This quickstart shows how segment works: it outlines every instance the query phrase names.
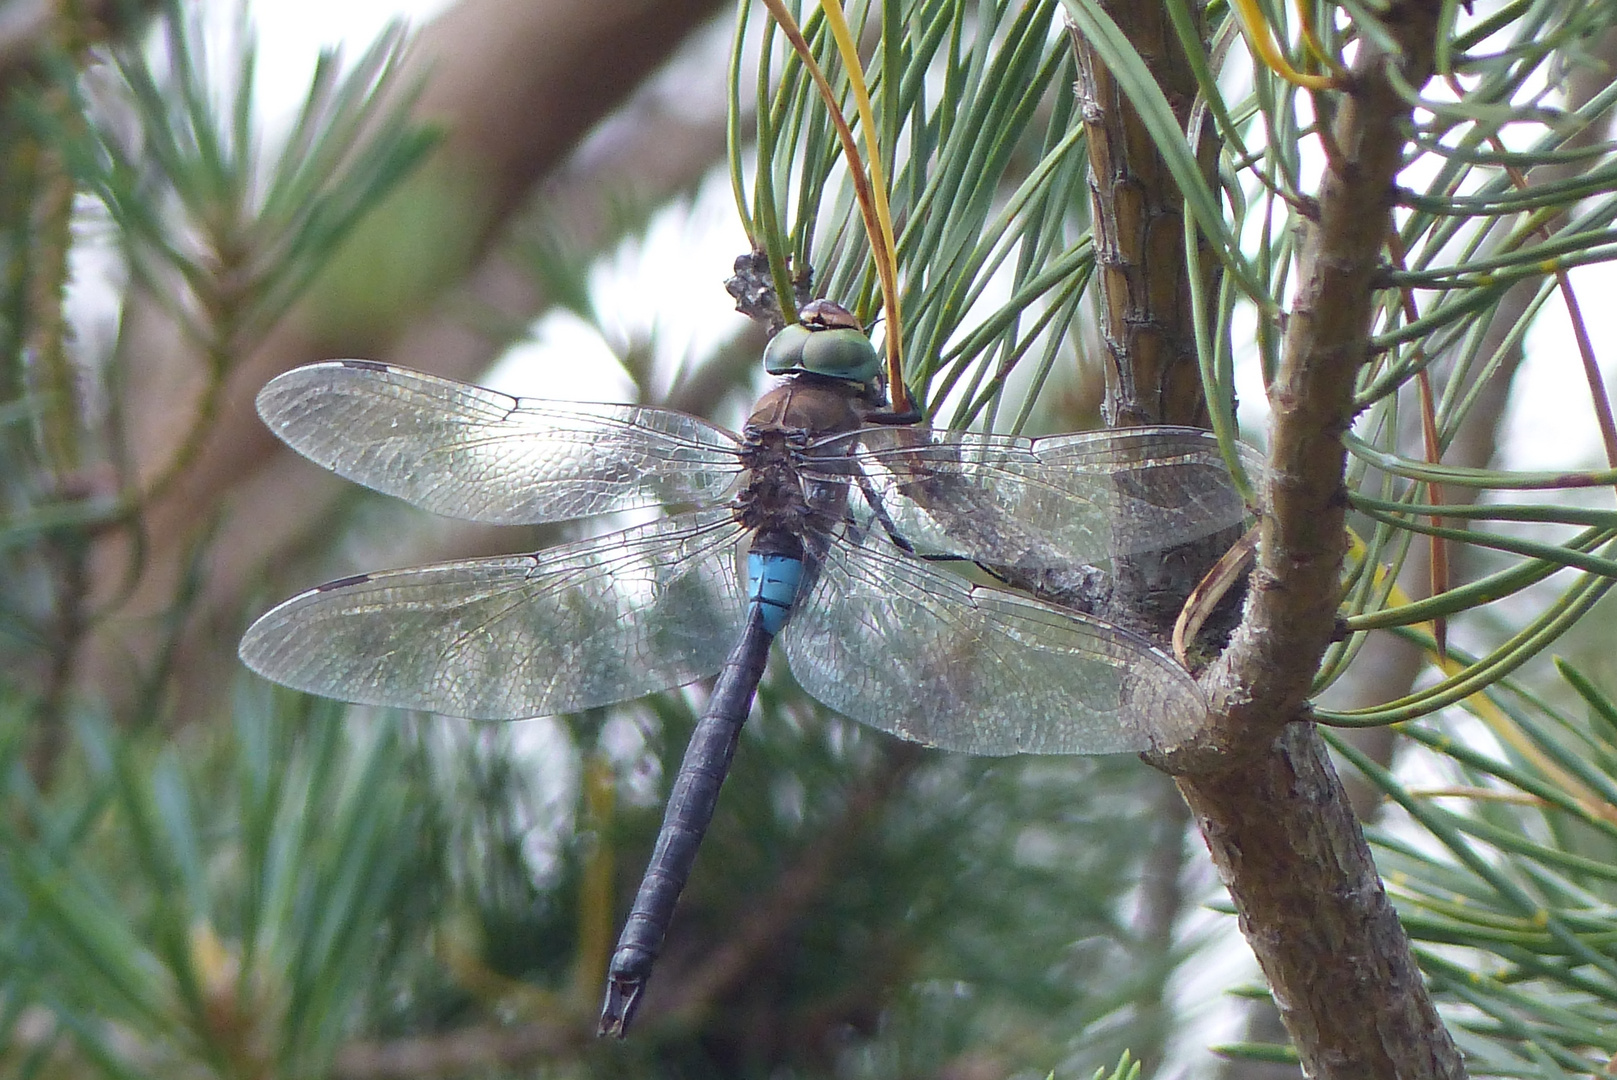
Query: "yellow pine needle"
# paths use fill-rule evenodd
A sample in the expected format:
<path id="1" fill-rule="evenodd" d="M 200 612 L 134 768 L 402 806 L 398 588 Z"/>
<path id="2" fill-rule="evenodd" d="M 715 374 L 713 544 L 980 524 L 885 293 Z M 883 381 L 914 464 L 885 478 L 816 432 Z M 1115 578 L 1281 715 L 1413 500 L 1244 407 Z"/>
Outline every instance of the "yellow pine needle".
<path id="1" fill-rule="evenodd" d="M 1546 805 L 1545 799 L 1523 792 L 1509 792 L 1471 786 L 1448 786 L 1431 788 L 1409 789 L 1409 795 L 1414 798 L 1425 799 L 1450 798 L 1463 798 L 1475 801 L 1541 807 Z"/>
<path id="2" fill-rule="evenodd" d="M 864 135 L 877 228 L 869 236 L 872 252 L 882 284 L 887 327 L 886 335 L 891 403 L 896 412 L 906 408 L 906 388 L 902 378 L 901 314 L 895 263 L 896 244 L 892 228 L 883 163 L 874 116 L 856 45 L 838 0 L 821 0 L 821 7 L 848 74 L 852 93 Z M 858 160 L 850 160 L 850 168 L 859 168 Z M 835 109 L 835 104 L 828 100 L 828 106 Z"/>
<path id="3" fill-rule="evenodd" d="M 1303 43 L 1308 52 L 1337 77 L 1345 75 L 1345 70 L 1338 61 L 1327 53 L 1315 30 L 1313 17 L 1310 7 L 1310 0 L 1297 0 L 1296 4 L 1300 34 Z"/>
<path id="4" fill-rule="evenodd" d="M 1297 71 L 1280 49 L 1267 19 L 1255 0 L 1231 0 L 1231 6 L 1252 49 L 1265 64 L 1284 80 L 1308 90 L 1323 90 L 1336 88 L 1340 83 L 1336 75 L 1314 75 Z M 1317 41 L 1311 44 L 1309 48 L 1317 48 Z"/>
<path id="5" fill-rule="evenodd" d="M 890 404 L 895 413 L 908 410 L 907 390 L 902 375 L 901 320 L 893 252 L 895 248 L 879 150 L 874 128 L 874 118 L 853 39 L 836 0 L 823 0 L 828 25 L 846 66 L 872 161 L 868 175 L 837 98 L 791 13 L 781 0 L 762 0 L 799 57 L 823 98 L 843 148 L 882 287 L 887 326 L 886 334 Z"/>

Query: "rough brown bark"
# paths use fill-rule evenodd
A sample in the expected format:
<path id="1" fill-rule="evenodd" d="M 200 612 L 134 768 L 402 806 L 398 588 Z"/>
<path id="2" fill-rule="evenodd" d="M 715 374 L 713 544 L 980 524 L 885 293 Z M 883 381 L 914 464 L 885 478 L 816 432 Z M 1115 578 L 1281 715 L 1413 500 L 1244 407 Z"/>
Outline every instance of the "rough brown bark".
<path id="1" fill-rule="evenodd" d="M 1214 721 L 1202 739 L 1162 756 L 1159 764 L 1176 774 L 1240 915 L 1241 927 L 1266 974 L 1308 1075 L 1333 1078 L 1462 1076 L 1463 1066 L 1431 1003 L 1350 806 L 1304 706 L 1311 678 L 1332 633 L 1344 539 L 1343 433 L 1349 425 L 1355 376 L 1368 356 L 1373 288 L 1411 112 L 1386 75 L 1395 63 L 1406 81 L 1419 87 L 1429 76 L 1438 2 L 1413 0 L 1390 6 L 1384 24 L 1401 51 L 1392 56 L 1361 38 L 1350 84 L 1336 103 L 1332 157 L 1318 194 L 1318 217 L 1305 246 L 1280 370 L 1270 390 L 1273 416 L 1260 557 L 1242 624 L 1206 679 Z M 1090 103 L 1124 114 L 1105 124 L 1086 116 L 1096 177 L 1097 239 L 1109 349 L 1117 366 L 1140 365 L 1133 375 L 1116 374 L 1118 391 L 1140 396 L 1111 410 L 1114 418 L 1189 419 L 1166 411 L 1160 329 L 1182 315 L 1175 248 L 1142 242 L 1133 266 L 1106 265 L 1126 253 L 1128 236 L 1149 238 L 1172 198 L 1134 190 L 1138 180 L 1167 177 L 1150 145 L 1130 137 L 1129 106 L 1099 85 Z M 1106 3 L 1109 12 L 1162 79 L 1172 77 L 1160 6 Z M 1164 83 L 1171 100 L 1184 89 Z"/>
<path id="2" fill-rule="evenodd" d="M 1109 427 L 1160 423 L 1209 424 L 1198 367 L 1184 239 L 1184 202 L 1138 113 L 1084 38 L 1074 35 L 1089 156 L 1094 247 L 1101 302 L 1100 329 L 1105 346 L 1106 397 L 1102 408 Z M 1183 127 L 1188 121 L 1198 86 L 1163 5 L 1110 2 L 1102 3 L 1144 59 Z M 1208 125 L 1199 144 L 1205 175 L 1212 176 L 1218 146 Z M 1217 261 L 1210 258 L 1201 263 L 1211 272 Z"/>
<path id="3" fill-rule="evenodd" d="M 1185 211 L 1181 195 L 1140 116 L 1082 34 L 1073 34 L 1079 74 L 1077 85 L 1087 137 L 1091 218 L 1099 288 L 1099 330 L 1104 346 L 1105 395 L 1102 413 L 1111 427 L 1166 423 L 1207 427 L 1210 421 L 1199 374 L 1189 263 L 1184 256 Z M 1239 533 L 1211 536 L 1166 552 L 1148 552 L 1114 562 L 1110 598 L 1102 611 L 1110 620 L 1149 635 L 1166 636 L 1185 599 L 1208 568 Z M 1126 33 L 1159 84 L 1182 129 L 1190 125 L 1197 86 L 1193 71 L 1163 5 L 1102 2 Z M 1217 135 L 1205 117 L 1197 133 L 1197 150 L 1205 180 L 1216 182 Z M 1204 251 L 1202 288 L 1215 292 L 1219 262 Z M 1120 520 L 1115 527 L 1126 534 L 1130 523 Z"/>
<path id="4" fill-rule="evenodd" d="M 1313 724 L 1290 724 L 1266 754 L 1248 766 L 1210 777 L 1179 780 L 1237 910 L 1240 925 L 1268 980 L 1273 997 L 1309 1076 L 1334 1080 L 1464 1076 L 1459 1055 L 1435 1011 L 1404 932 L 1382 886 L 1360 827 Z"/>
<path id="5" fill-rule="evenodd" d="M 1279 728 L 1300 717 L 1315 666 L 1330 639 L 1345 539 L 1344 449 L 1339 438 L 1350 422 L 1355 377 L 1368 355 L 1377 269 L 1411 113 L 1387 74 L 1396 64 L 1407 83 L 1420 86 L 1429 78 L 1439 3 L 1415 0 L 1391 6 L 1384 25 L 1401 50 L 1394 56 L 1363 39 L 1332 127 L 1332 153 L 1318 195 L 1318 216 L 1301 256 L 1298 288 L 1271 397 L 1270 466 L 1259 561 L 1243 623 L 1206 681 L 1216 708 L 1210 739 L 1223 764 L 1193 751 L 1171 762 L 1242 916 L 1242 926 L 1268 979 L 1308 1075 L 1325 1077 L 1451 1077 L 1464 1075 L 1463 1065 L 1424 987 L 1339 781 L 1312 726 L 1294 722 L 1275 740 Z"/>

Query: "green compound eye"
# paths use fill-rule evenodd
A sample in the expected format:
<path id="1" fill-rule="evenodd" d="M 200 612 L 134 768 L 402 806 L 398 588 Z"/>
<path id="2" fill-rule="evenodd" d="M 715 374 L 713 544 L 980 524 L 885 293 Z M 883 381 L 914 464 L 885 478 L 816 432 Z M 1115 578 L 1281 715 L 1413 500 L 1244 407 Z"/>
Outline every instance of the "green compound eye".
<path id="1" fill-rule="evenodd" d="M 806 372 L 869 385 L 876 380 L 880 364 L 875 348 L 861 331 L 853 329 L 812 330 L 799 324 L 784 327 L 769 343 L 764 354 L 765 369 L 772 374 L 782 375 L 794 372 Z"/>
<path id="2" fill-rule="evenodd" d="M 780 330 L 767 344 L 764 355 L 764 365 L 769 374 L 783 375 L 801 369 L 802 350 L 811 331 L 799 324 L 791 324 Z"/>
<path id="3" fill-rule="evenodd" d="M 851 329 L 836 329 L 811 332 L 802 349 L 802 365 L 805 370 L 819 374 L 867 384 L 875 380 L 880 365 L 875 348 L 862 331 Z"/>

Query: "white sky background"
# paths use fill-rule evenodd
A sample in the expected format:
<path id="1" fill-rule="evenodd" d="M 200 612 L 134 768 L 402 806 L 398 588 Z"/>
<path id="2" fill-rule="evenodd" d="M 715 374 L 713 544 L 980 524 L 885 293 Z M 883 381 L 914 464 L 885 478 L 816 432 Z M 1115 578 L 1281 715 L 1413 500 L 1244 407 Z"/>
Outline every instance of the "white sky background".
<path id="1" fill-rule="evenodd" d="M 641 236 L 630 240 L 591 269 L 590 288 L 596 298 L 620 298 L 646 294 L 647 282 L 656 281 L 657 302 L 632 307 L 620 301 L 601 302 L 596 310 L 610 343 L 585 322 L 567 312 L 550 313 L 534 324 L 531 341 L 517 345 L 481 382 L 509 393 L 567 399 L 623 400 L 632 394 L 632 382 L 617 364 L 615 348 L 631 340 L 655 340 L 661 377 L 669 378 L 682 359 L 705 356 L 746 326 L 722 286 L 736 256 L 748 247 L 727 182 L 721 175 L 704 182 L 693 199 L 675 203 L 654 216 Z M 272 122 L 291 119 L 300 103 L 321 48 L 342 45 L 345 58 L 357 57 L 395 19 L 419 28 L 452 4 L 448 0 L 255 0 L 250 10 L 259 45 L 258 86 L 262 114 Z M 229 11 L 236 0 L 213 0 Z"/>
<path id="2" fill-rule="evenodd" d="M 451 5 L 452 0 L 253 0 L 248 7 L 259 45 L 258 92 L 264 116 L 290 115 L 303 98 L 321 48 L 343 45 L 348 56 L 358 55 L 376 39 L 390 22 L 401 19 L 418 28 Z M 228 16 L 238 0 L 209 0 Z"/>

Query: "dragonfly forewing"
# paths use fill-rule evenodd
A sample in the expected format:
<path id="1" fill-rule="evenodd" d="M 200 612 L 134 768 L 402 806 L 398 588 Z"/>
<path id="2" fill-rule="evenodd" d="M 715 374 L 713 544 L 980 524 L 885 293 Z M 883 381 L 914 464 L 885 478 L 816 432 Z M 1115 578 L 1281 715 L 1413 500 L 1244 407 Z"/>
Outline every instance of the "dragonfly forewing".
<path id="1" fill-rule="evenodd" d="M 1107 430 L 1046 437 L 1034 440 L 1034 449 L 1043 464 L 1089 481 L 1109 483 L 1112 549 L 1122 555 L 1166 549 L 1242 524 L 1251 512 L 1234 486 L 1214 433 L 1178 425 Z M 1265 464 L 1263 454 L 1244 444 L 1234 444 L 1242 469 L 1254 483 L 1261 480 Z"/>
<path id="2" fill-rule="evenodd" d="M 253 623 L 239 649 L 249 667 L 278 683 L 339 700 L 425 710 L 464 718 L 506 720 L 571 712 L 632 699 L 709 675 L 720 668 L 740 632 L 745 612 L 736 567 L 736 546 L 743 532 L 727 508 L 678 515 L 628 530 L 527 555 L 465 561 L 345 578 L 291 598 Z"/>
<path id="3" fill-rule="evenodd" d="M 1110 624 L 996 589 L 976 587 L 960 577 L 895 554 L 878 538 L 848 527 L 844 543 L 833 543 L 820 563 L 813 590 L 781 635 L 794 676 L 809 694 L 847 716 L 906 739 L 959 752 L 986 755 L 1022 753 L 1102 754 L 1176 745 L 1194 734 L 1206 720 L 1206 704 L 1193 678 L 1169 656 L 1142 639 Z"/>
<path id="4" fill-rule="evenodd" d="M 264 387 L 257 399 L 260 416 L 277 435 L 309 459 L 351 480 L 444 516 L 498 524 L 532 524 L 673 503 L 709 504 L 721 500 L 741 472 L 735 435 L 684 413 L 641 406 L 520 399 L 459 382 L 367 361 L 333 361 L 304 366 L 280 375 Z"/>
<path id="5" fill-rule="evenodd" d="M 1248 510 L 1233 487 L 1213 436 L 1197 429 L 1163 427 L 1085 433 L 1033 439 L 977 433 L 898 428 L 867 428 L 817 443 L 809 452 L 811 471 L 853 479 L 857 492 L 851 500 L 856 520 L 924 556 L 953 556 L 1005 567 L 1048 569 L 1100 562 L 1116 556 L 1170 547 L 1241 523 Z"/>

